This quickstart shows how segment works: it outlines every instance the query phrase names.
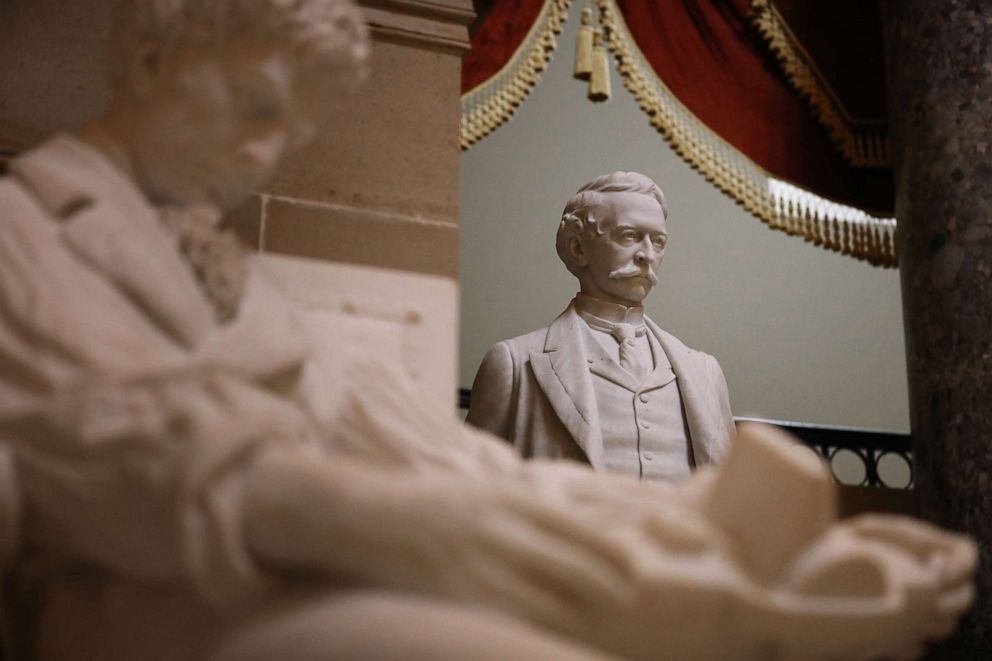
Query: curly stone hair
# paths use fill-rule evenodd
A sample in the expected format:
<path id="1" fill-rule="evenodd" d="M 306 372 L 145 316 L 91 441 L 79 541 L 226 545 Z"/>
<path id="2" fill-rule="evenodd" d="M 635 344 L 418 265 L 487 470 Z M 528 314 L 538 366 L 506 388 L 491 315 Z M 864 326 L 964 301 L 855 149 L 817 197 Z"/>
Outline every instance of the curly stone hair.
<path id="1" fill-rule="evenodd" d="M 365 77 L 369 49 L 367 30 L 359 10 L 348 0 L 115 0 L 111 62 L 111 74 L 116 83 L 121 83 L 132 60 L 151 43 L 159 60 L 166 60 L 186 48 L 221 48 L 229 39 L 258 39 L 295 53 L 304 68 L 332 72 L 335 84 L 348 86 Z"/>

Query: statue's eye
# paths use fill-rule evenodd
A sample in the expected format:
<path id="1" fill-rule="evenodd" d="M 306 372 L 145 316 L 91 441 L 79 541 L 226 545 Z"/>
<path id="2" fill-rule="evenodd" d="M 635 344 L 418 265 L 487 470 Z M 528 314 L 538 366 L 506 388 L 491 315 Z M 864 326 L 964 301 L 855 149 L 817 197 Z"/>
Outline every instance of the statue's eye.
<path id="1" fill-rule="evenodd" d="M 656 249 L 663 249 L 667 243 L 667 239 L 662 236 L 657 236 L 652 239 L 652 242 Z"/>
<path id="2" fill-rule="evenodd" d="M 637 237 L 636 233 L 632 230 L 625 230 L 620 233 L 619 239 L 625 242 L 632 242 L 637 241 Z"/>

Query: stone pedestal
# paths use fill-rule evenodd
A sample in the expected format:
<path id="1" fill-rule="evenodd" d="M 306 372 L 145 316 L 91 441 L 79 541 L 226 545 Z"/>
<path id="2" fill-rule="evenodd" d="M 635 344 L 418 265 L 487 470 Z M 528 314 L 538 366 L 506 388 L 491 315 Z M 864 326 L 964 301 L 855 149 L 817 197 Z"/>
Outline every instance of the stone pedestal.
<path id="1" fill-rule="evenodd" d="M 980 543 L 981 554 L 976 605 L 953 639 L 933 651 L 934 659 L 992 659 L 992 5 L 984 0 L 890 0 L 885 7 L 888 76 L 896 174 L 900 256 L 916 487 L 921 514 L 940 525 L 968 533 Z"/>

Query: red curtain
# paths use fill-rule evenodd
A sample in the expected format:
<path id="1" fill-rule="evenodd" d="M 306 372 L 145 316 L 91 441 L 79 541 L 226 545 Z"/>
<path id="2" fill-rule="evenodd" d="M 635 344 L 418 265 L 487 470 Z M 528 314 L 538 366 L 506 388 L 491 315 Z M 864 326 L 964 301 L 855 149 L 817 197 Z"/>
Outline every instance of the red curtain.
<path id="1" fill-rule="evenodd" d="M 880 214 L 889 214 L 893 206 L 891 172 L 884 168 L 857 168 L 846 162 L 803 98 L 793 89 L 761 34 L 750 21 L 751 0 L 616 0 L 634 40 L 659 78 L 705 125 L 774 176 L 796 184 L 822 196 Z M 881 50 L 877 0 L 841 0 L 826 2 L 780 0 L 782 17 L 792 22 L 808 56 L 821 58 L 816 65 L 830 78 L 833 89 L 843 92 L 845 106 L 859 113 L 884 115 L 884 85 L 880 55 L 871 54 L 872 44 Z M 472 49 L 463 62 L 462 91 L 467 92 L 496 73 L 509 60 L 537 18 L 544 3 L 539 0 L 498 0 L 472 39 Z"/>
<path id="2" fill-rule="evenodd" d="M 471 48 L 468 54 L 464 57 L 462 66 L 461 87 L 462 95 L 470 91 L 499 72 L 517 50 L 538 18 L 545 4 L 545 0 L 499 0 L 493 6 L 482 25 L 478 27 L 471 38 Z"/>
<path id="3" fill-rule="evenodd" d="M 890 212 L 893 205 L 891 174 L 888 170 L 852 168 L 845 162 L 811 112 L 807 103 L 792 89 L 759 33 L 748 20 L 749 0 L 617 0 L 631 34 L 660 79 L 703 123 L 770 173 L 829 198 L 878 212 Z"/>

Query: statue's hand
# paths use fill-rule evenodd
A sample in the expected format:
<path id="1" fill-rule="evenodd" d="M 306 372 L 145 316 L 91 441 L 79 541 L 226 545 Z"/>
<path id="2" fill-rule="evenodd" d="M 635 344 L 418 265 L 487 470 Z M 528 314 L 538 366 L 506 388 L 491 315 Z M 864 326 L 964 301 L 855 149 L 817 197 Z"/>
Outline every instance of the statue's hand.
<path id="1" fill-rule="evenodd" d="M 946 532 L 908 517 L 889 517 L 866 515 L 854 519 L 846 525 L 854 538 L 870 543 L 877 543 L 904 554 L 934 580 L 938 594 L 935 602 L 931 605 L 932 621 L 929 632 L 936 636 L 943 636 L 951 631 L 957 619 L 970 604 L 974 595 L 973 577 L 977 563 L 978 556 L 976 544 L 965 536 Z"/>
<path id="2" fill-rule="evenodd" d="M 824 657 L 873 658 L 880 656 L 911 658 L 919 654 L 927 640 L 947 635 L 973 598 L 972 576 L 977 560 L 976 546 L 967 538 L 943 532 L 910 518 L 866 516 L 838 525 L 796 558 L 773 592 L 781 610 L 790 612 L 784 625 L 799 657 L 802 649 L 821 649 Z"/>

